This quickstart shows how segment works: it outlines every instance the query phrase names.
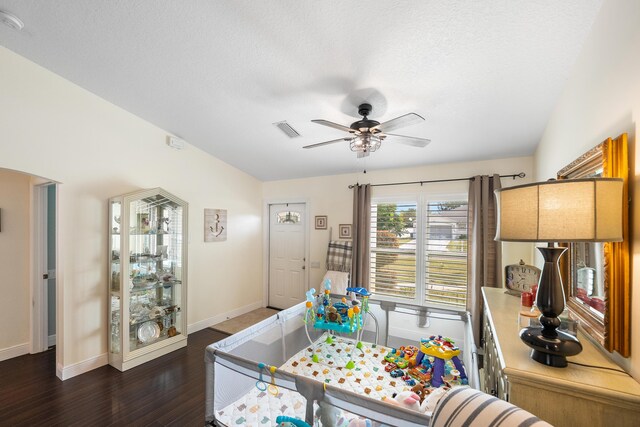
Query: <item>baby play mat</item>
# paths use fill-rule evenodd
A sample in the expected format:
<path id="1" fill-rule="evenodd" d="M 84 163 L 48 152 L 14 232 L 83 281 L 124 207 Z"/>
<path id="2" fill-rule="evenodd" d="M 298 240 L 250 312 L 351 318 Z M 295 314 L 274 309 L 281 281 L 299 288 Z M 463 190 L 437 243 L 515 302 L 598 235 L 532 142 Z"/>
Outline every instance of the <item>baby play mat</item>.
<path id="1" fill-rule="evenodd" d="M 228 426 L 263 426 L 268 427 L 277 425 L 275 421 L 278 416 L 282 415 L 304 419 L 305 413 L 306 400 L 303 396 L 296 392 L 280 387 L 277 396 L 265 391 L 261 391 L 255 388 L 238 400 L 217 412 L 217 421 L 222 424 Z"/>
<path id="2" fill-rule="evenodd" d="M 400 378 L 393 378 L 385 369 L 384 357 L 391 348 L 363 342 L 362 349 L 356 348 L 353 353 L 354 369 L 345 369 L 349 359 L 355 343 L 352 339 L 336 337 L 331 344 L 326 342 L 327 333 L 315 342 L 315 352 L 319 358 L 319 363 L 311 362 L 312 346 L 297 353 L 284 364 L 281 369 L 297 375 L 301 375 L 375 399 L 381 399 L 385 396 L 391 397 L 394 393 L 412 389 Z"/>
<path id="3" fill-rule="evenodd" d="M 311 378 L 379 401 L 384 397 L 390 398 L 396 393 L 412 389 L 401 377 L 394 377 L 385 370 L 386 364 L 385 357 L 392 348 L 363 342 L 361 348 L 354 348 L 355 341 L 347 338 L 339 337 L 326 333 L 311 346 L 304 348 L 288 360 L 280 369 L 294 374 Z M 255 388 L 238 400 L 217 412 L 217 422 L 229 426 L 241 425 L 254 426 L 276 426 L 275 420 L 277 416 L 282 415 L 304 419 L 306 400 L 299 393 L 279 387 L 276 395 Z M 345 426 L 357 416 L 339 411 L 336 415 L 335 426 Z M 352 355 L 355 366 L 352 370 L 345 367 L 350 360 Z M 312 362 L 312 354 L 317 354 L 319 362 Z M 333 339 L 327 340 L 330 335 Z"/>

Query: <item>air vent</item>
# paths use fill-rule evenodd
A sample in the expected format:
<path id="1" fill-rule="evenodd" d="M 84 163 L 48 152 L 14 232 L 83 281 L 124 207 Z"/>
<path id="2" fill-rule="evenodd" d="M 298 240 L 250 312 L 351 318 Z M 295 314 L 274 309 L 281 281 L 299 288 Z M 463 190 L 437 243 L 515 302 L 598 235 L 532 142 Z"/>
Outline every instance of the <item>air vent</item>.
<path id="1" fill-rule="evenodd" d="M 272 123 L 276 126 L 290 138 L 293 138 L 301 136 L 300 135 L 294 128 L 285 121 L 281 121 L 281 122 Z"/>

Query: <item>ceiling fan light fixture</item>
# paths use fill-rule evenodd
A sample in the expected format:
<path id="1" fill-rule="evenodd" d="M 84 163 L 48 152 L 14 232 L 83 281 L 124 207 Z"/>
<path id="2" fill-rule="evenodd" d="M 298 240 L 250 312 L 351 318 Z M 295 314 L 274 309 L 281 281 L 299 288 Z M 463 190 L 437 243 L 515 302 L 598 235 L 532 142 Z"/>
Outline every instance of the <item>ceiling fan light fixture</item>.
<path id="1" fill-rule="evenodd" d="M 354 152 L 373 152 L 380 148 L 381 144 L 381 139 L 377 137 L 368 135 L 352 140 L 350 143 L 350 150 Z"/>
<path id="2" fill-rule="evenodd" d="M 344 141 L 349 143 L 349 147 L 352 152 L 356 152 L 359 158 L 365 157 L 380 148 L 381 142 L 390 136 L 395 143 L 399 143 L 416 147 L 424 147 L 431 141 L 427 139 L 388 133 L 386 132 L 402 127 L 418 123 L 424 121 L 423 117 L 415 113 L 409 113 L 381 123 L 375 120 L 368 119 L 368 116 L 372 109 L 371 105 L 366 103 L 359 106 L 359 114 L 363 116 L 362 119 L 355 122 L 348 126 L 321 119 L 314 119 L 312 122 L 350 133 L 350 138 L 341 138 L 305 146 L 303 148 L 314 148 Z"/>

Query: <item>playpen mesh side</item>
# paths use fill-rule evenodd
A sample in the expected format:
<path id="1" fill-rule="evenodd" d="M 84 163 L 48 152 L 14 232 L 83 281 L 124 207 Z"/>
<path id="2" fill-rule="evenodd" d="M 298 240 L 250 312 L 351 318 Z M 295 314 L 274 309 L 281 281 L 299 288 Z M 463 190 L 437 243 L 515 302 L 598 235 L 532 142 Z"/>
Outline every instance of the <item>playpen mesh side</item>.
<path id="1" fill-rule="evenodd" d="M 298 306 L 283 311 L 253 326 L 208 347 L 205 360 L 207 366 L 206 413 L 207 422 L 214 419 L 217 412 L 240 399 L 249 393 L 257 391 L 256 382 L 260 377 L 258 363 L 278 367 L 308 344 L 303 322 L 304 306 Z M 296 390 L 294 378 L 291 374 L 290 378 L 278 378 L 276 382 L 279 387 L 288 388 L 292 393 Z M 272 379 L 266 368 L 262 373 L 262 379 L 268 385 Z M 309 330 L 312 339 L 316 339 L 321 333 Z M 291 415 L 286 410 L 280 415 Z"/>
<path id="2" fill-rule="evenodd" d="M 259 377 L 258 363 L 279 367 L 301 350 L 310 346 L 302 320 L 307 307 L 301 303 L 224 340 L 209 346 L 206 353 L 207 373 L 207 408 L 206 417 L 208 421 L 214 419 L 216 413 L 256 389 L 256 382 Z M 452 338 L 463 351 L 462 355 L 471 387 L 478 387 L 476 352 L 467 313 L 447 310 L 431 309 L 405 304 L 393 304 L 370 301 L 370 310 L 375 319 L 368 315 L 362 337 L 364 341 L 388 347 L 397 347 L 401 345 L 415 345 L 420 339 L 433 335 L 442 335 Z M 398 408 L 330 386 L 324 389 L 322 384 L 306 378 L 300 378 L 285 372 L 278 372 L 275 384 L 295 392 L 302 384 L 306 384 L 301 392 L 312 401 L 319 400 L 326 409 L 332 406 L 375 420 L 392 424 L 393 419 L 406 421 L 405 425 L 424 425 L 428 417 L 402 408 Z M 310 338 L 315 341 L 324 332 L 314 330 L 310 325 L 308 329 Z M 265 369 L 262 379 L 268 384 L 271 378 Z"/>

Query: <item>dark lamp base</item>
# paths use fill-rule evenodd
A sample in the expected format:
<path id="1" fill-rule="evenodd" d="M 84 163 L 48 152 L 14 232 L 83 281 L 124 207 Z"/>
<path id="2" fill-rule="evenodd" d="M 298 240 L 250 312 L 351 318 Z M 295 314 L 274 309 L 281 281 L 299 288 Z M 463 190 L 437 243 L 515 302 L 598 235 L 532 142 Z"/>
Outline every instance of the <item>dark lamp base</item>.
<path id="1" fill-rule="evenodd" d="M 549 338 L 542 335 L 542 328 L 538 327 L 531 327 L 520 330 L 520 337 L 524 343 L 533 349 L 531 356 L 532 359 L 544 365 L 555 367 L 567 367 L 567 362 L 566 357 L 579 354 L 582 350 L 582 346 L 578 340 L 573 336 L 561 331 L 556 331 L 557 337 L 553 338 Z"/>

